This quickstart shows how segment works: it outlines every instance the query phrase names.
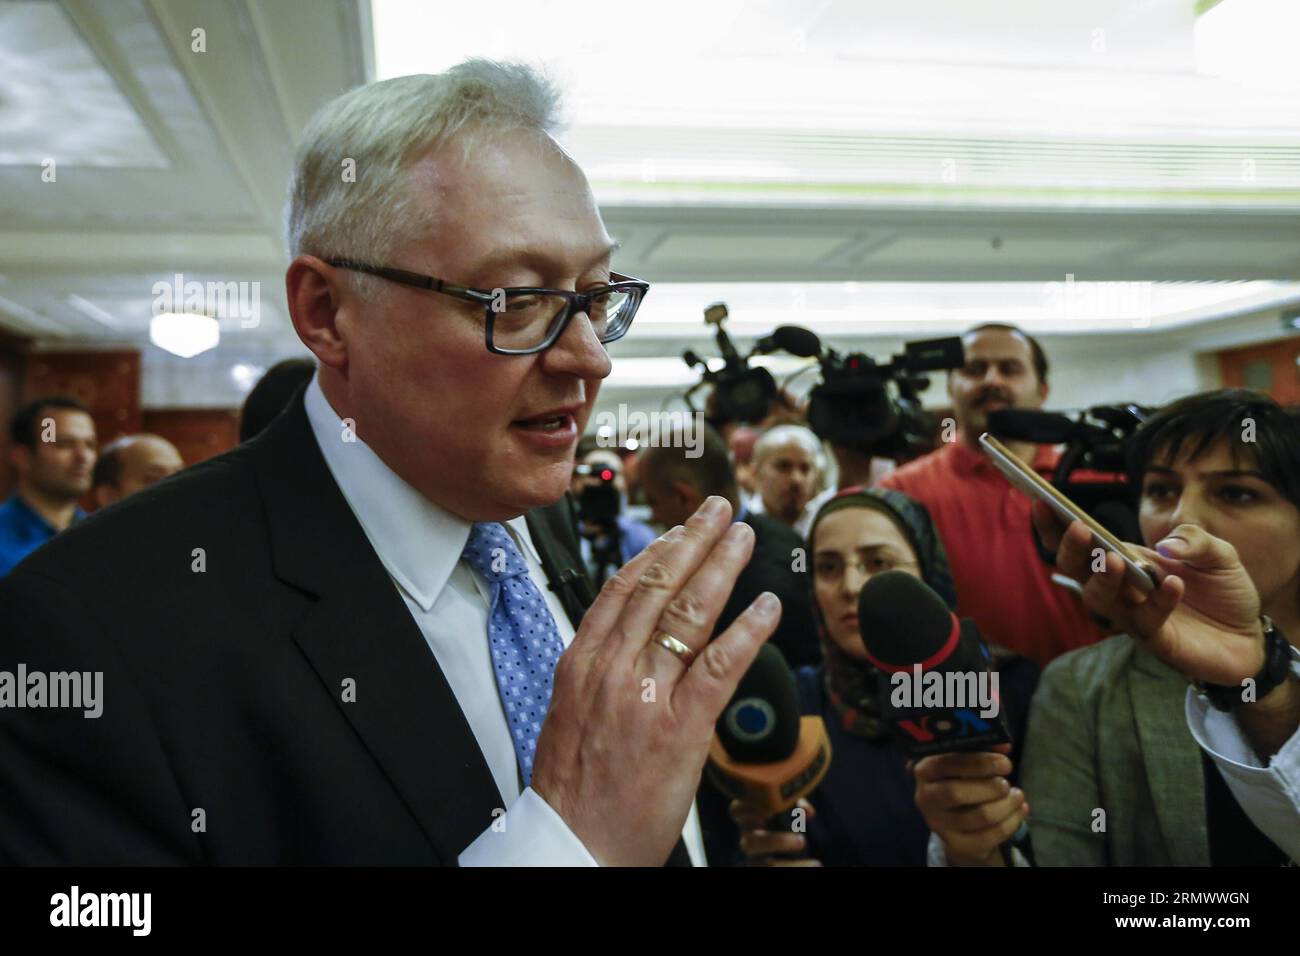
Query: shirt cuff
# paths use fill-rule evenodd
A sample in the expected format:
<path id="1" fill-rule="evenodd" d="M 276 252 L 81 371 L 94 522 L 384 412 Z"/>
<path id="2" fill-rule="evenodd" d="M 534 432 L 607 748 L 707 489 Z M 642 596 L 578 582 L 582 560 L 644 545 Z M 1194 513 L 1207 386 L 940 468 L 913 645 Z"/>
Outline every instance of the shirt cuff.
<path id="1" fill-rule="evenodd" d="M 950 867 L 946 852 L 946 847 L 941 838 L 932 831 L 929 836 L 927 847 L 927 867 Z"/>
<path id="2" fill-rule="evenodd" d="M 525 789 L 512 806 L 460 854 L 457 862 L 464 867 L 504 867 L 551 866 L 595 867 L 599 865 L 559 815 L 530 787 Z"/>
<path id="3" fill-rule="evenodd" d="M 926 866 L 931 867 L 947 867 L 951 866 L 946 853 L 946 846 L 941 838 L 931 831 L 927 846 L 927 859 Z M 1029 867 L 1031 864 L 1018 848 L 1012 846 L 1011 851 L 1012 867 Z"/>
<path id="4" fill-rule="evenodd" d="M 1289 738 L 1265 766 L 1261 762 L 1233 714 L 1215 709 L 1193 686 L 1189 686 L 1185 702 L 1186 718 L 1190 732 L 1203 751 L 1212 758 L 1242 808 L 1261 830 L 1294 859 L 1300 858 L 1300 839 L 1296 836 L 1300 819 L 1300 729 Z M 1300 677 L 1300 650 L 1292 647 L 1292 672 Z"/>

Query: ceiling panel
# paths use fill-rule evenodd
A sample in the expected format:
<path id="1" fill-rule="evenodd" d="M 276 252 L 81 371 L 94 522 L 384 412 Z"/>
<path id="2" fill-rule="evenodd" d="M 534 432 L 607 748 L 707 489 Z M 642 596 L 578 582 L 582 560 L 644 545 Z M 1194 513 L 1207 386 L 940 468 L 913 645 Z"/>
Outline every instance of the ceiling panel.
<path id="1" fill-rule="evenodd" d="M 656 265 L 664 263 L 709 261 L 729 264 L 753 262 L 815 263 L 830 255 L 847 241 L 844 236 L 806 236 L 711 234 L 673 234 L 655 247 L 648 260 Z"/>
<path id="2" fill-rule="evenodd" d="M 1066 262 L 1077 263 L 1081 268 L 1128 243 L 1123 237 L 1112 240 L 1057 238 L 1045 236 L 1025 238 L 983 234 L 964 236 L 925 236 L 903 237 L 871 251 L 865 258 L 875 265 L 932 261 L 942 261 L 963 266 L 997 262 L 1001 259 L 1011 258 L 1028 266 Z"/>
<path id="3" fill-rule="evenodd" d="M 60 6 L 39 0 L 20 0 L 0 5 L 0 63 L 4 64 L 5 79 L 0 90 L 0 166 L 42 166 L 53 159 L 63 166 L 164 168 L 170 164 L 143 122 Z"/>

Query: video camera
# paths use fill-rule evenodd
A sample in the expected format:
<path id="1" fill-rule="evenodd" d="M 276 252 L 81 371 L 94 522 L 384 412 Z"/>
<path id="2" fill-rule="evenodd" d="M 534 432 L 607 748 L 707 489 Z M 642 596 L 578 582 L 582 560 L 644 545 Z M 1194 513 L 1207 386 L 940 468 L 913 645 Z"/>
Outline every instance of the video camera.
<path id="1" fill-rule="evenodd" d="M 578 516 L 580 521 L 590 525 L 605 528 L 616 528 L 616 520 L 620 510 L 620 495 L 614 483 L 616 477 L 614 471 L 607 466 L 598 466 L 583 464 L 577 464 L 574 469 L 575 476 L 584 476 L 594 479 L 594 483 L 585 485 L 577 496 Z"/>
<path id="2" fill-rule="evenodd" d="M 707 383 L 713 385 L 714 420 L 756 423 L 766 418 L 779 391 L 774 379 L 766 369 L 749 366 L 750 357 L 781 351 L 818 361 L 823 379 L 810 393 L 809 426 L 819 438 L 872 455 L 907 458 L 929 449 L 934 432 L 933 418 L 922 409 L 919 395 L 930 383 L 924 372 L 956 368 L 964 364 L 964 350 L 959 336 L 906 343 L 903 352 L 882 365 L 863 353 L 842 354 L 824 345 L 814 332 L 798 326 L 781 326 L 757 342 L 748 356 L 740 357 L 722 325 L 728 313 L 725 304 L 717 303 L 705 310 L 705 321 L 717 326 L 716 338 L 725 363 L 722 369 L 713 372 L 693 350 L 682 354 L 688 365 L 702 368 L 702 380 L 685 393 L 688 406 L 695 391 Z"/>
<path id="3" fill-rule="evenodd" d="M 1149 407 L 1127 404 L 1095 406 L 1079 412 L 1072 418 L 1066 414 L 1035 409 L 1002 409 L 988 413 L 988 431 L 1000 439 L 1066 446 L 1051 478 L 1052 484 L 1123 541 L 1141 541 L 1135 505 L 1135 492 L 1127 485 L 1126 460 L 1127 441 L 1151 412 Z"/>
<path id="4" fill-rule="evenodd" d="M 816 353 L 821 365 L 822 381 L 811 391 L 808 415 L 810 427 L 821 439 L 871 455 L 905 459 L 931 449 L 935 431 L 934 419 L 922 406 L 919 394 L 929 386 L 929 378 L 923 372 L 952 369 L 964 365 L 964 350 L 960 336 L 905 343 L 903 353 L 882 364 L 862 353 L 840 354 L 829 347 Z M 815 341 L 814 334 L 798 327 L 779 327 L 771 338 L 781 341 L 790 338 L 786 329 L 793 329 Z"/>
<path id="5" fill-rule="evenodd" d="M 702 373 L 701 381 L 686 392 L 685 399 L 692 412 L 698 411 L 691 401 L 692 395 L 707 383 L 713 386 L 713 413 L 709 424 L 715 425 L 728 422 L 757 423 L 766 417 L 778 393 L 776 382 L 770 372 L 764 368 L 750 366 L 748 360 L 755 352 L 743 358 L 736 350 L 723 325 L 728 313 L 725 303 L 718 302 L 707 307 L 704 312 L 705 322 L 716 327 L 715 339 L 724 362 L 723 368 L 714 372 L 709 369 L 706 361 L 691 349 L 683 352 L 683 359 L 690 367 L 698 367 Z"/>
<path id="6" fill-rule="evenodd" d="M 573 475 L 591 479 L 576 496 L 577 503 L 578 533 L 590 543 L 592 571 L 597 584 L 601 584 L 621 565 L 621 530 L 618 523 L 621 506 L 620 494 L 615 484 L 616 472 L 607 465 L 576 464 Z"/>

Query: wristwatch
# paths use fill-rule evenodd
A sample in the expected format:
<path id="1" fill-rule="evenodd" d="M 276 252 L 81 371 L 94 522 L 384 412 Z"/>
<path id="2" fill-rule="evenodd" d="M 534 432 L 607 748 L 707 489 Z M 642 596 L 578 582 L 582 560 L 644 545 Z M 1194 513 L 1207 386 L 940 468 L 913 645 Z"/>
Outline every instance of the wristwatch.
<path id="1" fill-rule="evenodd" d="M 1253 679 L 1254 691 L 1251 702 L 1260 700 L 1283 682 L 1291 672 L 1292 652 L 1291 645 L 1267 615 L 1260 617 L 1264 628 L 1265 662 Z M 1198 688 L 1207 698 L 1213 707 L 1221 711 L 1231 711 L 1247 703 L 1243 698 L 1244 685 L 1234 686 L 1213 684 L 1197 681 Z"/>

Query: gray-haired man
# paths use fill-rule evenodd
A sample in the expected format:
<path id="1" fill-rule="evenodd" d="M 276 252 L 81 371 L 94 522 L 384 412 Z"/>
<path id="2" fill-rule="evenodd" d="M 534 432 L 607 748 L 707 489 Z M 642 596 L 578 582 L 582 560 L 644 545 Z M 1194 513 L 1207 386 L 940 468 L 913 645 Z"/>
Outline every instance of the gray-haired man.
<path id="1" fill-rule="evenodd" d="M 320 363 L 316 379 L 262 435 L 71 532 L 0 586 L 0 615 L 14 624 L 0 639 L 0 670 L 10 663 L 104 671 L 105 707 L 97 722 L 34 710 L 0 712 L 0 862 L 545 863 L 662 864 L 698 838 L 688 819 L 716 717 L 779 616 L 779 601 L 758 601 L 712 644 L 710 630 L 751 550 L 753 535 L 718 497 L 623 568 L 585 613 L 570 526 L 550 513 L 569 485 L 575 447 L 611 362 L 604 346 L 625 332 L 646 285 L 610 272 L 613 248 L 583 174 L 552 137 L 556 95 L 527 69 L 472 60 L 439 77 L 406 77 L 354 90 L 323 109 L 306 132 L 292 190 L 287 298 L 296 332 Z"/>

